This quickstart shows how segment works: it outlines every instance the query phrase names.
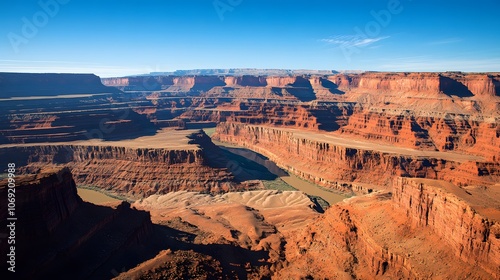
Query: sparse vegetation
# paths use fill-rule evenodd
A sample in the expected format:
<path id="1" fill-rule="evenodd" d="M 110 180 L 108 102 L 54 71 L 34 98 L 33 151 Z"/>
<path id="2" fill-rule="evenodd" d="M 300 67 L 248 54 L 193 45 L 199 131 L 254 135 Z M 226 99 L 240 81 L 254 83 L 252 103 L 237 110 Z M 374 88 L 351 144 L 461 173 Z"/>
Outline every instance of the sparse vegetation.
<path id="1" fill-rule="evenodd" d="M 279 178 L 277 178 L 273 180 L 262 180 L 263 183 L 266 189 L 271 190 L 290 191 L 297 191 L 297 189 L 296 189 L 285 182 L 281 179 Z"/>

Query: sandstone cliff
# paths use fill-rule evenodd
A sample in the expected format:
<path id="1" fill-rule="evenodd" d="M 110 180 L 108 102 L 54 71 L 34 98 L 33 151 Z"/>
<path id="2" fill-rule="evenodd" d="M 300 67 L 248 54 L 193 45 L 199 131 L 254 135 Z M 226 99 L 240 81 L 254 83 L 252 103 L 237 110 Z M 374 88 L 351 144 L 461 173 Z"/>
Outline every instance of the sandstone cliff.
<path id="1" fill-rule="evenodd" d="M 97 206 L 89 203 L 84 203 L 77 195 L 76 188 L 69 169 L 65 168 L 58 170 L 45 170 L 35 175 L 16 176 L 16 206 L 15 215 L 17 219 L 16 224 L 16 276 L 20 279 L 43 279 L 66 278 L 85 279 L 90 277 L 109 278 L 115 265 L 130 267 L 150 256 L 156 250 L 151 245 L 152 224 L 148 213 L 131 209 L 129 203 L 124 203 L 110 207 Z M 1 180 L 0 185 L 0 193 L 6 197 L 7 180 Z M 2 204 L 0 210 L 0 215 L 4 220 L 7 215 L 7 208 Z M 7 241 L 0 243 L 2 252 L 6 252 Z M 130 255 L 134 252 L 142 252 L 144 256 Z M 6 255 L 2 254 L 1 260 L 6 264 Z M 4 275 L 7 270 L 3 270 L 1 275 L 7 277 L 13 275 Z M 123 255 L 129 255 L 128 260 L 123 260 Z"/>
<path id="2" fill-rule="evenodd" d="M 166 75 L 160 75 L 119 78 L 105 78 L 101 80 L 105 85 L 112 86 L 128 90 L 161 90 L 182 91 L 206 91 L 216 87 L 224 86 L 229 87 L 256 87 L 283 88 L 287 87 L 296 88 L 304 87 L 313 88 L 321 99 L 328 99 L 334 97 L 328 93 L 341 94 L 352 91 L 363 91 L 368 92 L 373 91 L 387 93 L 399 93 L 410 92 L 419 93 L 429 97 L 435 97 L 440 94 L 453 95 L 459 97 L 482 96 L 498 96 L 500 92 L 500 75 L 493 73 L 487 74 L 439 73 L 399 73 L 367 72 L 359 74 L 349 74 L 317 75 L 319 74 L 274 76 L 242 75 L 238 76 L 226 75 L 213 76 L 199 75 L 184 76 Z"/>
<path id="3" fill-rule="evenodd" d="M 401 93 L 406 92 L 416 92 L 430 96 L 442 93 L 463 97 L 486 95 L 492 96 L 499 95 L 500 91 L 498 79 L 499 79 L 499 74 L 473 74 L 451 73 L 387 73 L 369 72 L 360 74 L 336 74 L 327 78 L 344 90 L 353 90 L 385 92 Z"/>
<path id="4" fill-rule="evenodd" d="M 29 217 L 29 219 L 19 219 L 18 226 L 17 236 L 22 239 L 33 237 L 45 237 L 53 233 L 56 228 L 74 212 L 77 207 L 82 204 L 81 198 L 77 195 L 75 183 L 68 168 L 63 169 L 45 170 L 39 174 L 23 176 L 16 178 L 16 185 L 15 189 L 16 199 L 16 211 L 15 212 L 17 217 Z M 0 218 L 5 221 L 8 217 L 7 207 L 7 203 L 0 204 Z M 0 194 L 7 198 L 7 180 L 1 180 Z M 2 247 L 8 244 L 1 242 Z"/>
<path id="5" fill-rule="evenodd" d="M 500 277 L 500 226 L 498 222 L 480 215 L 467 201 L 458 197 L 442 187 L 434 186 L 429 182 L 405 178 L 397 178 L 394 183 L 393 192 L 393 199 L 395 207 L 406 213 L 414 227 L 429 227 L 450 245 L 456 256 L 467 263 L 479 266 L 496 278 Z M 498 208 L 488 211 L 482 210 L 486 213 L 499 212 Z M 460 188 L 455 188 L 454 192 L 461 192 Z M 469 193 L 465 197 L 473 195 Z M 481 208 L 488 206 L 483 204 Z"/>
<path id="6" fill-rule="evenodd" d="M 491 184 L 499 180 L 496 170 L 500 169 L 497 163 L 485 163 L 478 157 L 464 155 L 403 149 L 357 141 L 348 138 L 344 139 L 334 135 L 328 135 L 311 133 L 303 133 L 294 130 L 232 123 L 220 123 L 217 128 L 216 133 L 213 137 L 221 141 L 237 144 L 252 149 L 265 155 L 282 167 L 298 176 L 324 186 L 338 188 L 338 181 L 373 183 L 381 186 L 390 184 L 390 177 L 395 176 L 402 176 L 449 180 L 461 184 L 481 183 L 486 184 Z M 447 176 L 456 168 L 470 169 L 469 176 Z M 488 172 L 481 172 L 490 168 Z M 467 162 L 479 162 L 470 164 Z"/>
<path id="7" fill-rule="evenodd" d="M 71 98 L 45 98 L 33 100 L 12 100 L 0 102 L 0 140 L 0 144 L 17 143 L 57 142 L 97 138 L 104 139 L 127 139 L 141 135 L 153 134 L 157 128 L 147 117 L 134 111 L 129 105 L 131 101 L 130 95 L 112 94 L 107 95 L 86 96 Z M 76 85 L 74 90 L 79 90 Z"/>
<path id="8" fill-rule="evenodd" d="M 180 190 L 186 190 L 208 192 L 223 192 L 234 188 L 238 185 L 233 182 L 234 177 L 227 168 L 227 159 L 219 155 L 218 161 L 214 163 L 209 159 L 221 153 L 213 144 L 208 136 L 202 132 L 190 134 L 192 144 L 185 148 L 172 149 L 167 146 L 163 148 L 151 148 L 120 145 L 70 144 L 48 145 L 18 146 L 1 148 L 2 161 L 16 162 L 20 167 L 20 171 L 33 172 L 48 164 L 53 165 L 65 165 L 72 169 L 76 183 L 80 185 L 97 186 L 106 190 L 135 198 L 146 197 L 152 194 L 158 194 Z"/>
<path id="9" fill-rule="evenodd" d="M 354 198 L 334 206 L 327 210 L 324 215 L 301 230 L 297 230 L 287 238 L 285 266 L 274 275 L 278 278 L 319 278 L 324 277 L 340 279 L 495 279 L 499 277 L 498 254 L 498 224 L 481 217 L 465 203 L 448 193 L 410 183 L 408 179 L 402 178 L 396 184 L 393 199 L 390 193 L 375 194 Z"/>

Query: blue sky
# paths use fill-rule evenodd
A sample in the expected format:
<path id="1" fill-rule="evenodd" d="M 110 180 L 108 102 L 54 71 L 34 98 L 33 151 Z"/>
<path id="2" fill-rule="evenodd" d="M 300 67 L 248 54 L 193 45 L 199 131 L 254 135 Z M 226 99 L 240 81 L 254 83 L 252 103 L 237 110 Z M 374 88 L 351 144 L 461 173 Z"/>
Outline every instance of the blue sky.
<path id="1" fill-rule="evenodd" d="M 397 0 L 307 1 L 215 0 L 181 1 L 155 0 L 132 1 L 80 0 L 42 0 L 38 1 L 4 0 L 0 2 L 0 71 L 19 72 L 54 72 L 93 73 L 105 77 L 184 69 L 217 68 L 263 68 L 394 71 L 500 71 L 500 0 L 455 1 Z"/>

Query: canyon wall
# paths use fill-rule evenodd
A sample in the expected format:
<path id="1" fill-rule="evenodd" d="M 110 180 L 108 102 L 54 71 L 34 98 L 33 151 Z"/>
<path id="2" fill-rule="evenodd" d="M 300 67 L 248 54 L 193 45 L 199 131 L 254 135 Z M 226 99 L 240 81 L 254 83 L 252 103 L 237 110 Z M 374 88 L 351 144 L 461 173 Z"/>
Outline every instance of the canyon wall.
<path id="1" fill-rule="evenodd" d="M 448 279 L 460 277 L 475 279 L 497 279 L 500 275 L 499 255 L 500 251 L 500 228 L 497 221 L 482 217 L 466 202 L 448 191 L 425 183 L 420 183 L 408 178 L 395 178 L 392 194 L 388 192 L 377 193 L 366 196 L 352 198 L 329 208 L 322 216 L 305 227 L 287 236 L 286 254 L 284 266 L 275 276 L 279 278 L 319 278 L 325 275 L 338 279 Z"/>
<path id="2" fill-rule="evenodd" d="M 451 246 L 457 257 L 468 263 L 478 265 L 496 277 L 500 277 L 500 225 L 495 221 L 482 216 L 465 201 L 439 187 L 407 178 L 396 178 L 393 187 L 393 193 L 392 197 L 395 207 L 406 213 L 415 227 L 429 227 Z"/>
<path id="3" fill-rule="evenodd" d="M 115 193 L 133 198 L 137 198 L 174 191 L 185 190 L 207 192 L 219 192 L 231 190 L 237 185 L 233 182 L 234 177 L 226 167 L 228 159 L 222 158 L 215 163 L 209 158 L 220 156 L 220 152 L 207 135 L 201 132 L 192 135 L 192 148 L 186 149 L 152 148 L 142 148 L 114 145 L 70 144 L 22 146 L 0 148 L 2 162 L 16 162 L 22 172 L 35 172 L 45 165 L 63 165 L 71 168 L 77 185 L 96 186 Z"/>
<path id="4" fill-rule="evenodd" d="M 137 135 L 155 134 L 157 128 L 146 114 L 140 114 L 140 109 L 130 106 L 131 102 L 144 103 L 137 101 L 132 101 L 131 95 L 111 94 L 94 96 L 84 96 L 72 98 L 44 98 L 33 100 L 16 100 L 0 101 L 0 108 L 0 144 L 15 143 L 25 143 L 58 142 L 99 138 L 104 139 L 128 139 Z M 162 117 L 161 113 L 157 114 Z"/>
<path id="5" fill-rule="evenodd" d="M 356 136 L 375 142 L 388 143 L 403 147 L 416 148 L 422 150 L 455 151 L 463 153 L 479 155 L 490 161 L 496 161 L 500 156 L 500 126 L 497 118 L 486 118 L 450 113 L 432 116 L 424 116 L 407 112 L 399 113 L 388 110 L 381 111 L 371 110 L 355 110 L 347 119 L 347 123 L 338 129 L 339 133 Z"/>
<path id="6" fill-rule="evenodd" d="M 496 96 L 500 95 L 499 80 L 500 75 L 495 73 L 485 74 L 441 73 L 386 73 L 369 72 L 360 74 L 336 74 L 327 78 L 344 90 L 354 90 L 398 93 L 409 92 L 417 92 L 426 94 L 428 96 L 434 96 L 439 93 L 443 93 L 460 97 L 481 96 Z"/>
<path id="7" fill-rule="evenodd" d="M 434 153 L 418 156 L 419 152 L 405 154 L 405 150 L 395 150 L 391 152 L 391 147 L 381 146 L 377 150 L 377 146 L 361 148 L 348 147 L 351 140 L 347 139 L 343 140 L 337 144 L 327 141 L 329 139 L 319 135 L 319 140 L 315 140 L 312 132 L 307 135 L 284 129 L 274 127 L 256 126 L 234 123 L 222 123 L 217 126 L 217 130 L 213 137 L 218 140 L 247 147 L 268 157 L 282 167 L 298 176 L 324 186 L 336 188 L 339 181 L 371 183 L 379 185 L 388 185 L 392 176 L 402 176 L 449 180 L 459 184 L 481 183 L 492 184 L 498 180 L 498 174 L 494 170 L 500 169 L 498 163 L 483 163 L 469 164 L 468 157 L 459 157 L 454 159 L 453 155 Z M 470 176 L 452 176 L 450 172 L 457 168 L 470 169 Z M 480 171 L 489 168 L 492 172 L 485 172 Z"/>
<path id="8" fill-rule="evenodd" d="M 332 81 L 340 81 L 339 86 L 342 89 L 348 89 L 352 90 L 354 89 L 363 91 L 372 90 L 379 92 L 397 92 L 416 91 L 429 94 L 435 94 L 439 93 L 439 75 L 431 73 L 412 73 L 408 74 L 404 73 L 366 73 L 362 74 L 333 77 Z"/>
<path id="9" fill-rule="evenodd" d="M 48 170 L 38 174 L 23 176 L 15 178 L 16 185 L 15 190 L 16 211 L 15 212 L 17 217 L 29 217 L 29 219 L 19 219 L 18 226 L 16 233 L 17 237 L 24 239 L 37 236 L 42 237 L 50 235 L 60 223 L 68 218 L 82 202 L 81 198 L 77 195 L 75 183 L 68 168 Z M 0 204 L 0 217 L 3 221 L 7 220 L 8 214 L 7 207 L 7 203 Z M 0 194 L 7 198 L 7 180 L 3 180 L 0 189 Z M 1 242 L 2 246 L 7 245 L 6 242 Z"/>
<path id="10" fill-rule="evenodd" d="M 500 96 L 500 75 L 495 73 L 478 74 L 450 73 L 400 73 L 366 72 L 359 74 L 309 75 L 260 76 L 256 75 L 226 76 L 205 75 L 177 76 L 170 75 L 164 76 L 160 75 L 119 78 L 102 78 L 103 85 L 140 90 L 157 90 L 169 88 L 188 91 L 206 91 L 212 88 L 221 86 L 234 87 L 265 87 L 276 88 L 293 87 L 298 88 L 302 87 L 313 88 L 318 91 L 319 95 L 326 98 L 331 97 L 327 91 L 333 94 L 341 94 L 351 91 L 369 91 L 397 93 L 408 92 L 417 92 L 431 96 L 436 96 L 440 93 L 461 97 L 478 96 Z"/>

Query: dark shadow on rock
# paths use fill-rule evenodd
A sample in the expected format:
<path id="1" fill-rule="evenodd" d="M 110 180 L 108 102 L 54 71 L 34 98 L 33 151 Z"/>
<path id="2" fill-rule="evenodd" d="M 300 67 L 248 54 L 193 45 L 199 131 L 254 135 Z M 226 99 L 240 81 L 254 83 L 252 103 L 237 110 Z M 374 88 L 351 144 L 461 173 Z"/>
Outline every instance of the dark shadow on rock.
<path id="1" fill-rule="evenodd" d="M 316 99 L 316 96 L 312 88 L 307 88 L 289 87 L 291 88 L 286 88 L 286 92 L 287 91 L 292 95 L 296 97 L 299 101 L 303 102 L 307 102 L 312 101 Z"/>
<path id="2" fill-rule="evenodd" d="M 493 82 L 495 89 L 495 94 L 496 96 L 500 96 L 500 80 L 494 79 L 493 78 Z"/>
<path id="3" fill-rule="evenodd" d="M 251 150 L 244 148 L 221 147 L 223 148 L 220 148 L 235 155 L 241 156 L 252 164 L 256 164 L 260 166 L 259 169 L 265 168 L 269 172 L 274 175 L 279 177 L 288 176 L 290 175 L 278 166 L 272 161 L 267 157 Z"/>
<path id="4" fill-rule="evenodd" d="M 341 95 L 345 94 L 345 92 L 338 89 L 338 85 L 337 85 L 329 80 L 321 78 L 320 81 L 322 86 L 326 88 L 333 94 L 337 94 Z"/>
<path id="5" fill-rule="evenodd" d="M 226 84 L 220 77 L 216 76 L 198 76 L 193 79 L 195 79 L 195 83 L 191 89 L 191 91 L 204 91 L 204 92 L 208 91 L 213 88 L 219 86 L 226 86 Z"/>
<path id="6" fill-rule="evenodd" d="M 450 96 L 454 95 L 460 97 L 471 97 L 475 95 L 463 84 L 451 78 L 443 76 L 440 76 L 440 85 L 439 87 L 442 92 L 447 95 Z"/>
<path id="7" fill-rule="evenodd" d="M 237 277 L 237 279 L 247 279 L 246 265 L 248 264 L 253 268 L 270 265 L 267 261 L 269 258 L 269 252 L 263 250 L 255 251 L 243 248 L 237 245 L 229 244 L 197 244 L 185 241 L 185 236 L 194 236 L 193 234 L 185 232 L 165 226 L 155 225 L 155 233 L 162 233 L 164 242 L 166 247 L 174 251 L 179 250 L 192 250 L 199 253 L 210 256 L 219 261 L 222 265 L 224 277 L 227 279 Z"/>
<path id="8" fill-rule="evenodd" d="M 296 77 L 295 82 L 285 89 L 287 91 L 292 95 L 296 97 L 299 100 L 303 102 L 308 102 L 316 99 L 316 96 L 311 84 L 309 80 L 303 77 Z"/>
<path id="9" fill-rule="evenodd" d="M 273 180 L 279 177 L 272 173 L 264 166 L 246 158 L 245 157 L 232 152 L 226 149 L 221 149 L 224 156 L 229 160 L 229 164 L 225 167 L 229 168 L 235 177 L 235 180 L 239 182 L 250 180 Z"/>
<path id="10" fill-rule="evenodd" d="M 345 123 L 346 118 L 353 114 L 353 110 L 350 106 L 344 107 L 334 105 L 336 106 L 321 106 L 309 109 L 310 113 L 317 118 L 318 126 L 320 130 L 331 131 L 336 131 L 340 128 L 342 123 Z"/>

